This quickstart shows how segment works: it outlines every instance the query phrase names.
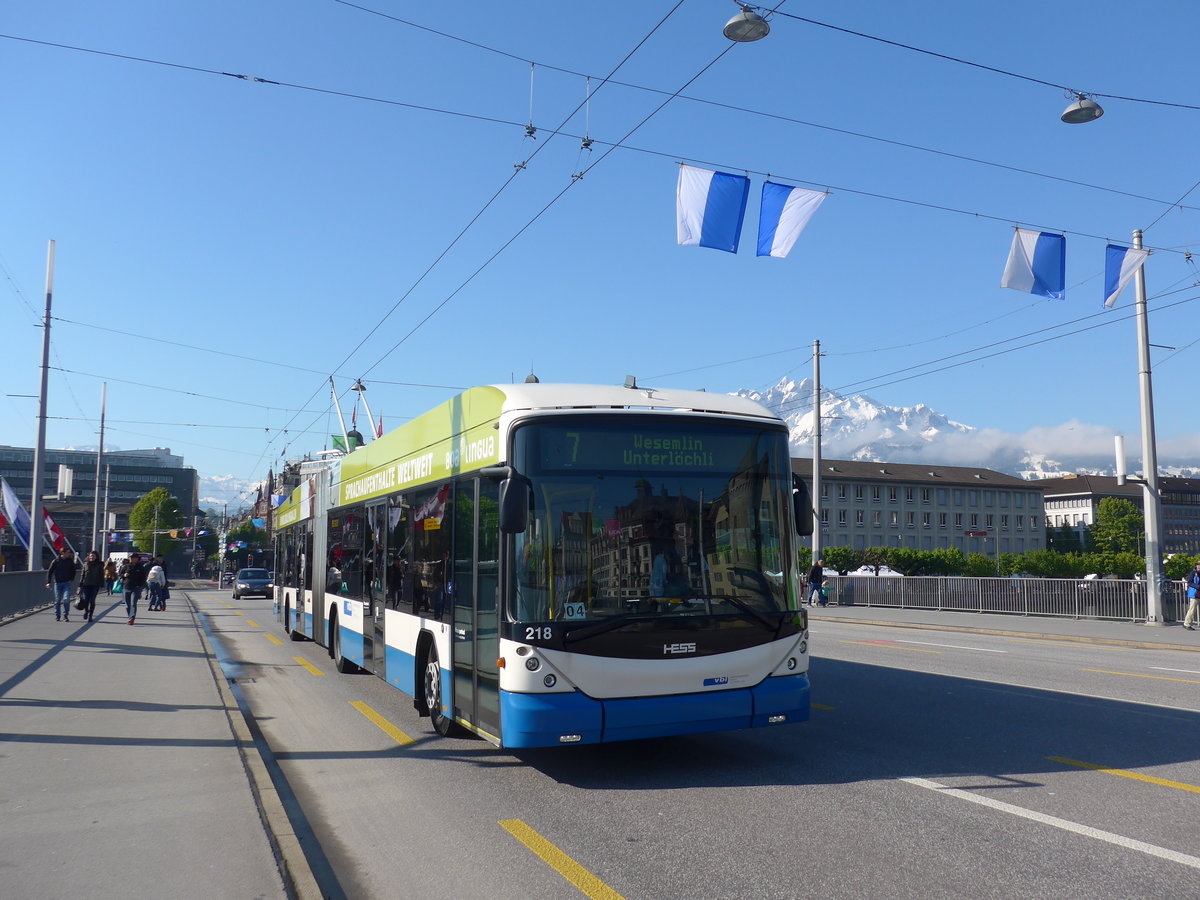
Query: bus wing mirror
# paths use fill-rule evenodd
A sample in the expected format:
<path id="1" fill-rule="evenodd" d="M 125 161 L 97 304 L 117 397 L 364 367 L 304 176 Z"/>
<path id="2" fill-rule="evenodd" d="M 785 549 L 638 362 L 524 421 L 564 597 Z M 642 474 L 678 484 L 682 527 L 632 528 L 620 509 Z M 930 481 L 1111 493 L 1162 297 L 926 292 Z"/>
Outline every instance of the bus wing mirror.
<path id="1" fill-rule="evenodd" d="M 519 534 L 525 532 L 528 526 L 529 490 L 531 486 L 529 479 L 519 474 L 510 466 L 495 466 L 484 468 L 480 473 L 485 477 L 500 479 L 499 494 L 499 521 L 501 532 L 508 534 Z"/>
<path id="2" fill-rule="evenodd" d="M 528 526 L 528 497 L 529 485 L 527 479 L 518 476 L 507 478 L 501 482 L 499 494 L 499 508 L 500 528 L 502 533 L 512 534 L 524 533 Z"/>
<path id="3" fill-rule="evenodd" d="M 810 493 L 807 484 L 800 475 L 792 474 L 792 494 L 794 514 L 797 534 L 801 536 L 808 536 L 814 533 L 813 511 Z"/>

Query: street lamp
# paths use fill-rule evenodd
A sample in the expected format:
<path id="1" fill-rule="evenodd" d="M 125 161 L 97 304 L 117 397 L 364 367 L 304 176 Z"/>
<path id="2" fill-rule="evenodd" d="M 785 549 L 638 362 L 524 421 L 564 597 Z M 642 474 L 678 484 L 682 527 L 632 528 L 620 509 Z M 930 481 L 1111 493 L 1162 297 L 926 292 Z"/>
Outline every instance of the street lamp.
<path id="1" fill-rule="evenodd" d="M 1104 114 L 1103 108 L 1093 100 L 1081 93 L 1076 93 L 1074 102 L 1069 105 L 1060 116 L 1061 121 L 1068 124 L 1080 124 L 1089 122 L 1099 118 Z"/>
<path id="2" fill-rule="evenodd" d="M 769 34 L 770 26 L 763 18 L 746 6 L 742 6 L 739 12 L 732 17 L 723 28 L 723 33 L 729 40 L 737 42 L 752 42 L 760 40 Z"/>

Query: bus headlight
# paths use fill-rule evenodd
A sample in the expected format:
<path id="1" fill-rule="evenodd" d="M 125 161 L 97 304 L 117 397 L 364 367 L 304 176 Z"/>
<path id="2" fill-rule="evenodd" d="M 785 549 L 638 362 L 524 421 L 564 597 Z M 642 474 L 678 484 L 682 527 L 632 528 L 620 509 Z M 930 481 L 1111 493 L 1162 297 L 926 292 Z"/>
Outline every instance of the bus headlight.
<path id="1" fill-rule="evenodd" d="M 807 653 L 808 647 L 806 640 L 802 640 L 798 647 L 798 651 L 802 654 Z"/>
<path id="2" fill-rule="evenodd" d="M 790 657 L 787 661 L 786 666 L 789 671 L 795 670 L 798 664 L 798 660 L 794 657 Z"/>
<path id="3" fill-rule="evenodd" d="M 549 673 L 544 676 L 543 681 L 544 686 L 548 688 L 553 688 L 556 683 L 556 677 L 553 673 Z"/>
<path id="4" fill-rule="evenodd" d="M 527 669 L 532 672 L 538 670 L 541 666 L 541 662 L 539 658 L 535 657 L 531 657 L 527 659 L 525 664 Z"/>

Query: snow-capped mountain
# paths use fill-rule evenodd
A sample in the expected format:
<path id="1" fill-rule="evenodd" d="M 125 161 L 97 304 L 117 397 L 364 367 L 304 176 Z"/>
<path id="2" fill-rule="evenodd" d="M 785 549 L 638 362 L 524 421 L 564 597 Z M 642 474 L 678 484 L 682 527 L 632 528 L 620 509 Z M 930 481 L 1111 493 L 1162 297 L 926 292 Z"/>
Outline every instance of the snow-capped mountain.
<path id="1" fill-rule="evenodd" d="M 1069 474 L 1114 474 L 1112 429 L 1072 421 L 1054 426 L 1036 428 L 1020 435 L 958 423 L 923 404 L 907 407 L 887 406 L 865 395 L 846 396 L 824 389 L 822 407 L 822 455 L 827 458 L 985 467 L 1019 477 L 1036 478 Z M 787 379 L 765 392 L 739 390 L 735 395 L 755 400 L 783 418 L 788 424 L 793 455 L 811 457 L 814 426 L 812 382 L 808 378 L 798 381 Z M 1189 477 L 1200 476 L 1197 458 L 1186 445 L 1173 454 L 1159 446 L 1159 473 Z M 1130 473 L 1137 471 L 1137 447 L 1127 446 Z"/>
<path id="2" fill-rule="evenodd" d="M 197 505 L 202 509 L 213 508 L 220 512 L 227 503 L 230 512 L 251 506 L 255 501 L 261 481 L 240 479 L 232 475 L 208 475 L 200 474 L 200 498 Z"/>

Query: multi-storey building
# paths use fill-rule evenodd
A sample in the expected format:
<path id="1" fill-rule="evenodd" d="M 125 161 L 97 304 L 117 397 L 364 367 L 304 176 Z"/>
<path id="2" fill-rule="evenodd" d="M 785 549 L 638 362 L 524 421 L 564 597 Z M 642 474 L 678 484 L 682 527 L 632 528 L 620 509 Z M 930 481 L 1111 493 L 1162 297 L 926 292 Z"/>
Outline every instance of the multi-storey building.
<path id="1" fill-rule="evenodd" d="M 1095 522 L 1101 500 L 1108 497 L 1127 499 L 1143 510 L 1144 488 L 1136 482 L 1118 485 L 1115 477 L 1095 475 L 1069 475 L 1039 480 L 1045 494 L 1045 525 L 1047 529 L 1069 526 L 1083 543 L 1087 528 Z M 1173 477 L 1159 478 L 1162 514 L 1161 545 L 1163 553 L 1200 553 L 1200 479 Z"/>
<path id="2" fill-rule="evenodd" d="M 199 478 L 195 469 L 186 467 L 183 459 L 166 448 L 141 450 L 105 451 L 100 476 L 101 507 L 104 502 L 106 476 L 108 511 L 117 518 L 113 530 L 120 532 L 128 528 L 128 516 L 137 500 L 156 487 L 164 487 L 179 503 L 179 507 L 188 523 L 198 514 Z M 41 492 L 46 508 L 72 544 L 79 551 L 90 548 L 96 492 L 96 451 L 47 449 L 43 454 L 43 476 Z M 0 445 L 0 473 L 10 484 L 28 512 L 32 497 L 34 449 Z M 25 554 L 10 528 L 0 534 L 0 547 L 9 569 L 24 567 Z M 69 495 L 59 496 L 60 465 L 71 469 L 72 488 Z"/>
<path id="3" fill-rule="evenodd" d="M 822 459 L 820 477 L 820 545 L 824 547 L 903 547 L 922 550 L 956 548 L 965 553 L 1018 553 L 1045 548 L 1042 482 L 1034 482 L 982 468 Z M 792 469 L 812 487 L 812 459 L 792 458 Z"/>

